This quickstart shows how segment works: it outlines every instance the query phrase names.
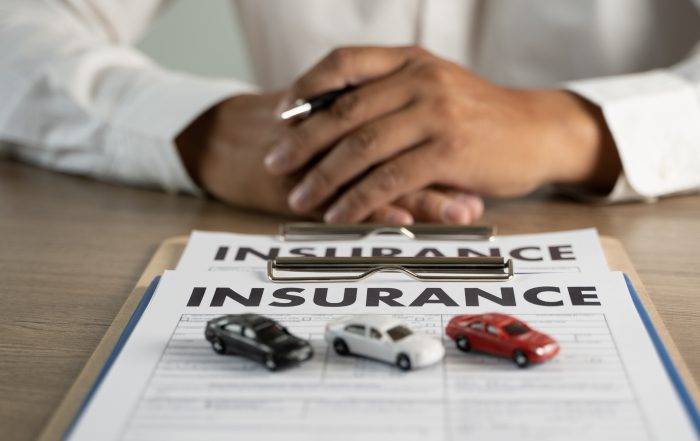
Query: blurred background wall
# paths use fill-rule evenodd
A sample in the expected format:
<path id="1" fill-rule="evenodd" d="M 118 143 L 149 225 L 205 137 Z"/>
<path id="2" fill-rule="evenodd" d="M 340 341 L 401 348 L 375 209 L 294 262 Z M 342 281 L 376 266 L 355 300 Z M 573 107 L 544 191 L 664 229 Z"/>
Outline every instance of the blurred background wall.
<path id="1" fill-rule="evenodd" d="M 238 26 L 239 18 L 227 0 L 171 0 L 170 4 L 162 11 L 153 26 L 139 45 L 140 49 L 166 67 L 203 75 L 221 77 L 231 76 L 245 80 L 251 80 L 251 69 L 243 38 Z"/>

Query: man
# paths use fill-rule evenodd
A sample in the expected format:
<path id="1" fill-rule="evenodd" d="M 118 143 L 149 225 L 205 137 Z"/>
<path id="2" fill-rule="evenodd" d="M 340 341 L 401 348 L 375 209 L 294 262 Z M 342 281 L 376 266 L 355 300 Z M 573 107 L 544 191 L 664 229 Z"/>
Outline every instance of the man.
<path id="1" fill-rule="evenodd" d="M 514 197 L 549 183 L 611 201 L 651 198 L 700 187 L 700 20 L 697 3 L 690 0 L 606 1 L 405 0 L 345 1 L 305 0 L 236 0 L 257 74 L 257 87 L 232 80 L 212 80 L 164 70 L 131 47 L 163 4 L 155 0 L 3 1 L 0 18 L 0 136 L 4 148 L 21 159 L 55 169 L 133 184 L 157 185 L 169 191 L 206 192 L 233 204 L 271 211 L 321 216 L 328 222 L 354 222 L 370 219 L 399 224 L 418 220 L 468 224 L 482 213 L 479 195 Z M 349 85 L 357 87 L 328 108 L 297 124 L 283 124 L 276 115 L 296 98 L 304 98 Z"/>

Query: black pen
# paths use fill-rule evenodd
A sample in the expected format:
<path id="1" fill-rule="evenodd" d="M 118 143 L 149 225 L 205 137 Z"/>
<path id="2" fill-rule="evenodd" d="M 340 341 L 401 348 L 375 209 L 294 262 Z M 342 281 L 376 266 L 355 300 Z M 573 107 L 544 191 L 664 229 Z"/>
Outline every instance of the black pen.
<path id="1" fill-rule="evenodd" d="M 345 88 L 328 92 L 311 98 L 307 100 L 299 99 L 294 102 L 293 107 L 281 113 L 279 117 L 283 120 L 300 119 L 305 118 L 315 111 L 328 107 L 340 96 L 354 89 L 353 85 L 345 87 Z"/>

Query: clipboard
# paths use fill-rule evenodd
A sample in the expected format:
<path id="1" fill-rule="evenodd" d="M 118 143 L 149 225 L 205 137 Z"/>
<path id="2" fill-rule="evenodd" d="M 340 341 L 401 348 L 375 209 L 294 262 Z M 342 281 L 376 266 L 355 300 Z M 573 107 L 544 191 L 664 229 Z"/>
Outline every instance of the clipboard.
<path id="1" fill-rule="evenodd" d="M 109 364 L 116 355 L 115 348 L 119 348 L 128 333 L 129 328 L 135 325 L 154 291 L 160 275 L 166 270 L 174 269 L 188 241 L 188 236 L 176 236 L 167 239 L 160 244 L 104 336 L 39 436 L 39 441 L 61 440 L 83 407 L 94 386 L 104 373 L 103 367 Z M 681 355 L 670 336 L 620 241 L 608 236 L 599 236 L 610 270 L 624 272 L 630 293 L 645 326 L 683 402 L 687 409 L 696 409 L 700 399 L 700 391 Z M 471 236 L 471 240 L 478 239 L 482 240 L 490 233 L 496 234 L 494 229 L 485 230 L 481 229 L 480 236 Z M 352 227 L 352 234 L 366 236 L 363 232 L 368 227 Z M 378 234 L 399 234 L 409 237 L 405 232 L 389 227 L 393 232 Z M 279 233 L 283 239 L 290 240 L 284 233 L 286 226 L 282 226 Z M 689 410 L 692 419 L 697 425 L 698 415 Z M 370 228 L 374 233 L 379 229 Z"/>

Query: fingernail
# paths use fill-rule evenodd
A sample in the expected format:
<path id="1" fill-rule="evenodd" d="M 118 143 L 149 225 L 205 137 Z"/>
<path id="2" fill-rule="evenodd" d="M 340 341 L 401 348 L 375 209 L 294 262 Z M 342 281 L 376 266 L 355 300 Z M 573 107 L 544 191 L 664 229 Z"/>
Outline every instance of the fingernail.
<path id="1" fill-rule="evenodd" d="M 289 196 L 288 201 L 290 207 L 295 210 L 301 211 L 307 209 L 310 201 L 311 187 L 307 182 L 303 182 L 295 187 Z"/>
<path id="2" fill-rule="evenodd" d="M 337 223 L 343 218 L 345 209 L 340 205 L 333 205 L 324 215 L 324 221 L 327 223 Z"/>
<path id="3" fill-rule="evenodd" d="M 443 208 L 442 212 L 442 216 L 444 220 L 451 223 L 460 224 L 466 224 L 470 223 L 471 219 L 470 212 L 468 208 L 460 204 L 456 203 L 447 203 Z"/>
<path id="4" fill-rule="evenodd" d="M 459 194 L 454 196 L 454 199 L 470 208 L 473 219 L 477 219 L 481 217 L 484 211 L 484 203 L 482 198 L 476 195 L 472 194 Z"/>
<path id="5" fill-rule="evenodd" d="M 387 222 L 391 224 L 398 225 L 410 225 L 414 223 L 413 217 L 407 213 L 393 211 L 387 214 Z"/>
<path id="6" fill-rule="evenodd" d="M 480 197 L 476 197 L 473 201 L 472 210 L 472 215 L 474 219 L 480 219 L 484 212 L 484 201 Z"/>
<path id="7" fill-rule="evenodd" d="M 454 193 L 456 194 L 451 194 L 452 198 L 457 201 L 463 203 L 471 203 L 471 201 L 477 197 L 470 194 L 462 193 Z"/>
<path id="8" fill-rule="evenodd" d="M 267 169 L 272 172 L 284 172 L 288 167 L 291 159 L 292 151 L 291 145 L 286 141 L 281 141 L 272 151 L 268 153 L 264 159 L 264 163 Z"/>

